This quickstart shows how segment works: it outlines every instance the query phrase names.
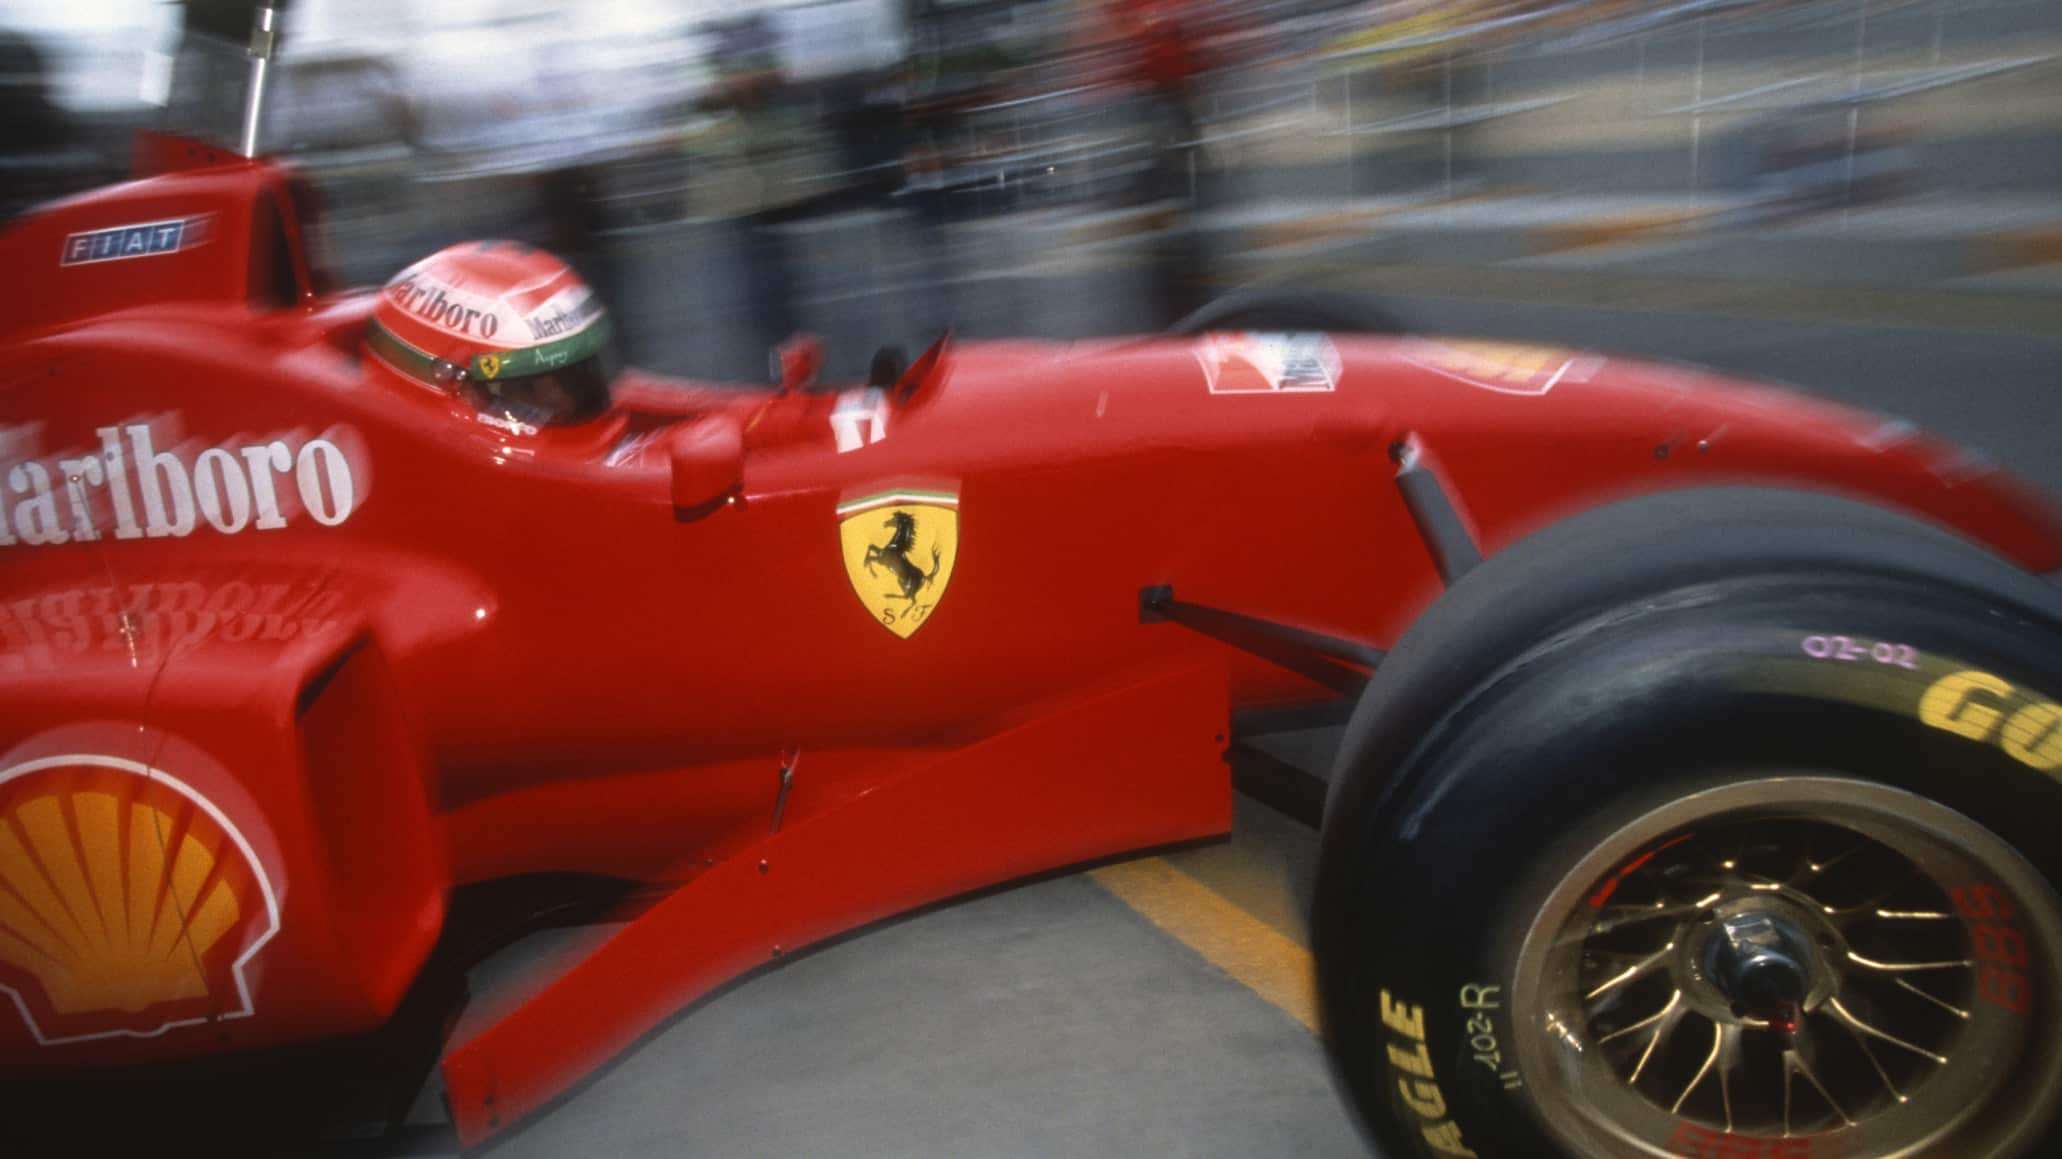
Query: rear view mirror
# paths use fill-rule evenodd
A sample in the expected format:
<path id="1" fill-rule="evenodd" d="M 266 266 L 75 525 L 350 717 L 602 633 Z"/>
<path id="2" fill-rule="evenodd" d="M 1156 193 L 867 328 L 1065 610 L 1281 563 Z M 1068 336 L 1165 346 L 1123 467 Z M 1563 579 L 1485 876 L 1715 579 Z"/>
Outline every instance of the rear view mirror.
<path id="1" fill-rule="evenodd" d="M 720 413 L 677 429 L 670 438 L 671 496 L 676 519 L 685 521 L 703 518 L 736 496 L 741 488 L 744 451 L 741 425 L 735 416 Z"/>
<path id="2" fill-rule="evenodd" d="M 914 402 L 944 379 L 947 363 L 947 354 L 952 333 L 948 330 L 940 335 L 895 381 L 894 392 L 897 401 L 906 404 Z"/>
<path id="3" fill-rule="evenodd" d="M 775 349 L 773 361 L 783 395 L 808 389 L 814 382 L 822 364 L 824 355 L 824 342 L 818 335 L 804 332 L 795 334 Z"/>

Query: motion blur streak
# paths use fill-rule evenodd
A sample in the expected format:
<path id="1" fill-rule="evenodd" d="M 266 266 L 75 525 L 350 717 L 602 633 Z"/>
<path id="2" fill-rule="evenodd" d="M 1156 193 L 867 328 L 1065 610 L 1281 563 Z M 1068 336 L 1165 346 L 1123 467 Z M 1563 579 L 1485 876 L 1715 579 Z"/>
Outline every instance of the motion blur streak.
<path id="1" fill-rule="evenodd" d="M 711 378 L 759 377 L 768 348 L 799 328 L 829 337 L 826 377 L 855 374 L 884 339 L 919 349 L 935 331 L 1069 335 L 1154 328 L 1186 313 L 1223 284 L 1323 270 L 1447 288 L 1473 271 L 1521 296 L 1636 301 L 1647 279 L 1731 288 L 1779 284 L 1821 316 L 1856 293 L 1918 294 L 1947 318 L 2051 316 L 2062 272 L 2062 8 L 2030 0 L 1324 0 L 807 0 L 771 3 L 485 0 L 431 5 L 290 0 L 261 146 L 297 160 L 322 192 L 322 238 L 336 273 L 349 283 L 379 283 L 415 257 L 458 239 L 508 235 L 566 253 L 620 314 L 630 357 L 659 371 Z M 0 215 L 123 172 L 130 129 L 168 125 L 234 135 L 250 0 L 76 4 L 0 0 Z"/>

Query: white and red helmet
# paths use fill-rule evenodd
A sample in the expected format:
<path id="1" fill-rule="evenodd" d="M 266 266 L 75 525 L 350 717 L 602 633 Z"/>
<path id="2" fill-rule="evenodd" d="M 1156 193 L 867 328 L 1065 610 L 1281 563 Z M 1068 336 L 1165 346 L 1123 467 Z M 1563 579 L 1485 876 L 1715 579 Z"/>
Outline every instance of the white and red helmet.
<path id="1" fill-rule="evenodd" d="M 615 371 L 610 344 L 610 325 L 600 299 L 570 266 L 551 254 L 516 241 L 480 241 L 453 245 L 407 267 L 386 284 L 374 309 L 366 343 L 373 362 L 413 382 L 466 399 L 491 421 L 520 423 L 538 427 L 579 423 L 601 416 L 610 406 L 609 386 Z"/>

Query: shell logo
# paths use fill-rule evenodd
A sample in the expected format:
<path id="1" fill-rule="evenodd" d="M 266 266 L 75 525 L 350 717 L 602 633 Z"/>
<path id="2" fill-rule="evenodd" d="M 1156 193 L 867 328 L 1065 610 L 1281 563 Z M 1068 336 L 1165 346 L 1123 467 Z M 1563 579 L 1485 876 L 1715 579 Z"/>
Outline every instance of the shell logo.
<path id="1" fill-rule="evenodd" d="M 249 844 L 219 808 L 185 783 L 145 764 L 111 756 L 73 755 L 38 759 L 0 770 L 0 992 L 10 997 L 39 1045 L 118 1037 L 152 1037 L 174 1028 L 248 1016 L 253 1012 L 244 968 L 280 929 L 277 899 Z"/>

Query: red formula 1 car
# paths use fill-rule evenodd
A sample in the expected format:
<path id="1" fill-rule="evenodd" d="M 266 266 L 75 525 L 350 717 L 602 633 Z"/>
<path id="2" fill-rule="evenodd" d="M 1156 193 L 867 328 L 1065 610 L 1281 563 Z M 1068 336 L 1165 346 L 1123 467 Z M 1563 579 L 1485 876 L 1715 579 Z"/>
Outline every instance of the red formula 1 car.
<path id="1" fill-rule="evenodd" d="M 866 383 L 818 390 L 797 347 L 780 388 L 713 388 L 610 369 L 603 305 L 556 258 L 507 242 L 440 252 L 373 293 L 324 294 L 302 246 L 294 182 L 273 165 L 161 138 L 144 155 L 155 176 L 53 206 L 0 235 L 0 1067 L 14 1107 L 112 1083 L 161 1093 L 245 1059 L 281 1075 L 317 1058 L 412 1088 L 411 1049 L 438 1060 L 459 1136 L 473 1144 L 525 1118 L 684 1004 L 791 951 L 909 908 L 1043 870 L 1225 832 L 1232 814 L 1226 747 L 1270 724 L 1352 715 L 1326 814 L 1315 934 L 1329 1044 L 1344 1087 L 1388 1156 L 2028 1156 L 2052 1154 L 2062 1070 L 2062 852 L 2052 839 L 2062 747 L 2062 529 L 2055 509 L 2007 478 L 1900 424 L 1689 370 L 1568 351 L 1425 338 L 1325 336 L 1293 302 L 1234 301 L 1173 336 L 1087 343 L 944 343 Z M 446 1043 L 449 979 L 517 918 L 600 898 L 637 915 L 590 955 L 478 1035 Z M 188 1090 L 149 1129 L 222 1131 Z"/>

